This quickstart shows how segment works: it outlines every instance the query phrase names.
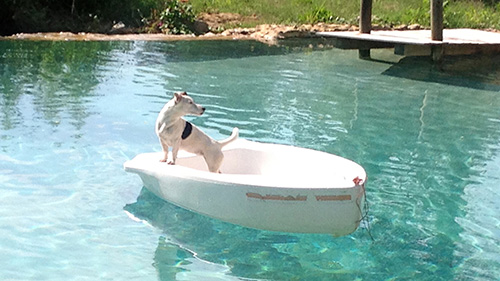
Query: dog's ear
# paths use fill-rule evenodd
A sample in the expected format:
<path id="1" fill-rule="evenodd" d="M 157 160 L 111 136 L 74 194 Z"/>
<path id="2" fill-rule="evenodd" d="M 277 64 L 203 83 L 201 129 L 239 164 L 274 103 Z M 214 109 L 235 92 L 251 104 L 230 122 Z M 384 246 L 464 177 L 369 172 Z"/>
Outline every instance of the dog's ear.
<path id="1" fill-rule="evenodd" d="M 183 96 L 187 96 L 188 95 L 187 92 L 185 92 L 185 91 L 180 94 Z"/>
<path id="2" fill-rule="evenodd" d="M 174 94 L 175 102 L 176 104 L 180 102 L 182 100 L 182 96 L 185 92 L 184 93 L 176 92 Z"/>

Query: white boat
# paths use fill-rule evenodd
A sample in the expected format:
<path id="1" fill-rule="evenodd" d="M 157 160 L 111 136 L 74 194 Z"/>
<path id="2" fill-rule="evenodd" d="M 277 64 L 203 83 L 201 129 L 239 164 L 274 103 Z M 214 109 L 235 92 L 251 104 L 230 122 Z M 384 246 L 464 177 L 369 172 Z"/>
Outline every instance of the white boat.
<path id="1" fill-rule="evenodd" d="M 146 153 L 140 154 L 124 164 L 125 171 L 139 174 L 146 188 L 161 198 L 183 208 L 227 222 L 252 228 L 275 231 L 302 233 L 327 233 L 337 236 L 348 235 L 356 230 L 362 218 L 365 192 L 364 187 L 367 177 L 364 169 L 353 161 L 325 152 L 285 145 L 254 142 L 240 138 L 223 148 L 224 160 L 221 168 L 222 174 L 209 173 L 203 157 L 180 151 L 175 166 L 158 161 L 163 157 L 161 152 Z"/>

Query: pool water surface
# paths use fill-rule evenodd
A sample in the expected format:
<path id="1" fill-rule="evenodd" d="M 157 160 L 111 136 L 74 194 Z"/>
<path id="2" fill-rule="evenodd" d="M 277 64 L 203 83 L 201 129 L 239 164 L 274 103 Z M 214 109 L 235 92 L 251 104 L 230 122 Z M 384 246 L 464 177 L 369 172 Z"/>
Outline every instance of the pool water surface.
<path id="1" fill-rule="evenodd" d="M 0 41 L 0 280 L 496 280 L 500 274 L 500 70 L 500 56 L 446 59 L 440 71 L 425 58 L 367 61 L 358 59 L 355 51 L 267 46 L 253 41 L 201 42 L 50 42 Z M 370 208 L 367 220 L 352 235 L 336 238 L 329 235 L 267 232 L 224 223 L 180 208 L 161 200 L 145 189 L 139 177 L 123 171 L 123 163 L 140 153 L 162 150 L 154 132 L 154 123 L 158 112 L 175 90 L 189 92 L 207 110 L 203 116 L 187 118 L 217 140 L 227 137 L 235 126 L 240 127 L 240 136 L 251 140 L 295 145 L 333 153 L 352 160 L 363 166 L 368 174 L 367 197 Z M 378 57 L 389 57 L 389 51 L 377 51 Z"/>

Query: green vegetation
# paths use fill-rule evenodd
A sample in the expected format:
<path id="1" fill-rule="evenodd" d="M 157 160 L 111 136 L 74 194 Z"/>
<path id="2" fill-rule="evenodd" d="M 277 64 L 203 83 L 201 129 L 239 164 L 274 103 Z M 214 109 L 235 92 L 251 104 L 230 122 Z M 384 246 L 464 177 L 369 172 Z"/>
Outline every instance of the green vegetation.
<path id="1" fill-rule="evenodd" d="M 163 7 L 159 11 L 153 8 L 149 18 L 143 18 L 144 30 L 149 33 L 159 32 L 173 34 L 188 34 L 192 33 L 192 27 L 196 17 L 191 6 L 182 3 L 175 0 L 168 0 L 163 3 Z"/>
<path id="2" fill-rule="evenodd" d="M 359 0 L 195 0 L 185 0 L 189 3 L 180 3 L 176 0 L 65 0 L 3 0 L 4 4 L 0 10 L 0 36 L 18 32 L 69 31 L 108 32 L 114 23 L 121 22 L 137 31 L 150 32 L 189 33 L 195 15 L 204 12 L 223 12 L 238 13 L 253 20 L 241 23 L 242 27 L 264 23 L 289 24 L 298 24 L 323 22 L 356 24 L 359 11 Z M 444 12 L 445 28 L 492 28 L 500 30 L 500 0 L 446 0 Z M 373 23 L 388 26 L 395 26 L 403 24 L 418 24 L 429 27 L 429 0 L 373 0 Z"/>
<path id="3" fill-rule="evenodd" d="M 72 32 L 83 31 L 104 32 L 109 30 L 113 24 L 121 21 L 128 26 L 137 27 L 142 25 L 141 19 L 148 16 L 151 8 L 156 6 L 160 0 L 106 0 L 102 1 L 98 0 L 2 0 L 0 12 L 0 35 L 21 32 L 74 31 Z"/>
<path id="4" fill-rule="evenodd" d="M 210 0 L 206 1 L 200 0 L 189 0 L 196 13 L 205 12 L 227 12 L 238 13 L 245 16 L 249 16 L 256 15 L 259 23 L 281 23 L 285 24 L 306 23 L 312 23 L 321 21 L 332 22 L 344 19 L 351 19 L 354 23 L 359 11 L 359 1 L 355 0 L 264 0 Z"/>
<path id="5" fill-rule="evenodd" d="M 242 0 L 189 0 L 196 13 L 205 12 L 232 12 L 241 14 L 245 16 L 257 15 L 259 23 L 275 23 L 296 24 L 324 22 L 357 24 L 358 20 L 360 0 Z M 500 0 L 449 0 L 444 3 L 444 10 L 445 28 L 489 28 L 500 29 Z M 391 26 L 395 26 L 403 24 L 419 24 L 425 26 L 430 26 L 430 5 L 429 0 L 373 0 L 373 23 Z"/>
<path id="6" fill-rule="evenodd" d="M 477 28 L 486 29 L 484 28 L 500 29 L 500 1 L 496 0 L 489 0 L 479 1 L 467 0 L 457 1 L 457 0 L 444 1 L 444 24 L 445 28 Z M 414 2 L 410 5 L 401 5 L 395 8 L 398 12 L 392 12 L 386 9 L 374 8 L 374 14 L 379 16 L 374 22 L 391 25 L 410 24 L 418 24 L 429 27 L 430 23 L 429 7 L 430 5 L 429 0 L 424 0 L 420 1 L 407 1 L 407 3 Z"/>

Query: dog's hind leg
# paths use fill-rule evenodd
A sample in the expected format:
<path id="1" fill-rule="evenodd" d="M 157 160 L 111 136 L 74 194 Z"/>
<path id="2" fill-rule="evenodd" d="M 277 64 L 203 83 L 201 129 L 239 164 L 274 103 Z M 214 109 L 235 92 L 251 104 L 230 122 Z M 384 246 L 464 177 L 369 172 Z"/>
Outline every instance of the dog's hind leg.
<path id="1" fill-rule="evenodd" d="M 204 154 L 204 157 L 207 164 L 208 168 L 209 171 L 215 173 L 221 173 L 220 168 L 222 164 L 224 157 L 223 153 L 220 151 L 216 151 L 218 152 L 212 155 L 211 156 L 209 160 Z"/>

